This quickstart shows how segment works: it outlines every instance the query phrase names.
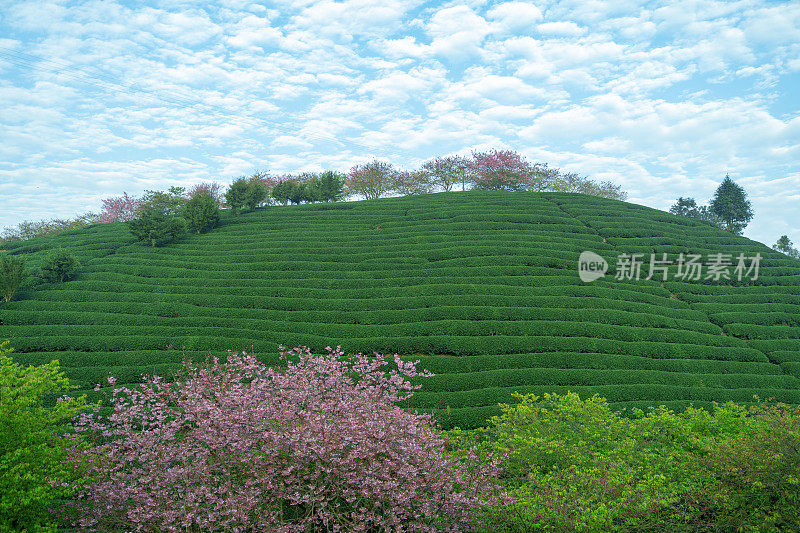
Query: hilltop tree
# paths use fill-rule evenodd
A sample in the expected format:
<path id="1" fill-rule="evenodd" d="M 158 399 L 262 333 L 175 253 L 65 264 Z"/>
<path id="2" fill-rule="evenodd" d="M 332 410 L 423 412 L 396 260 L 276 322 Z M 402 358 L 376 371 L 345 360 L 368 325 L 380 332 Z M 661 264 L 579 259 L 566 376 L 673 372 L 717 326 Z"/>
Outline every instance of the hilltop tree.
<path id="1" fill-rule="evenodd" d="M 406 196 L 431 193 L 434 186 L 431 179 L 431 174 L 424 169 L 407 171 L 403 170 L 394 172 L 392 178 L 392 189 L 402 195 Z"/>
<path id="2" fill-rule="evenodd" d="M 687 198 L 679 197 L 675 204 L 669 208 L 670 213 L 680 216 L 691 218 L 705 222 L 713 226 L 724 229 L 724 222 L 711 210 L 709 206 L 704 205 L 698 206 L 694 198 L 688 197 Z"/>
<path id="3" fill-rule="evenodd" d="M 299 183 L 295 183 L 290 189 L 289 201 L 294 205 L 298 205 L 303 202 L 309 203 L 314 201 L 315 199 L 314 191 L 308 182 L 303 182 Z"/>
<path id="4" fill-rule="evenodd" d="M 464 190 L 469 176 L 468 172 L 469 168 L 468 160 L 462 156 L 454 155 L 455 156 L 438 157 L 423 164 L 422 169 L 426 171 L 430 174 L 432 184 L 441 187 L 446 191 L 450 191 L 455 184 L 461 182 L 462 186 L 462 191 Z"/>
<path id="5" fill-rule="evenodd" d="M 392 190 L 394 169 L 390 163 L 374 160 L 368 163 L 352 167 L 346 180 L 345 186 L 347 194 L 360 194 L 366 199 L 375 199 Z"/>
<path id="6" fill-rule="evenodd" d="M 113 197 L 104 199 L 101 201 L 103 210 L 100 216 L 100 222 L 106 223 L 113 222 L 126 222 L 136 218 L 142 205 L 142 200 L 129 195 L 125 191 L 121 197 Z"/>
<path id="7" fill-rule="evenodd" d="M 5 302 L 9 302 L 12 298 L 28 275 L 25 269 L 25 258 L 20 256 L 14 256 L 7 254 L 0 254 L 0 295 Z"/>
<path id="8" fill-rule="evenodd" d="M 253 210 L 263 204 L 268 198 L 268 194 L 267 187 L 259 180 L 250 179 L 245 192 L 245 200 L 244 202 L 248 209 Z"/>
<path id="9" fill-rule="evenodd" d="M 217 200 L 212 196 L 211 192 L 202 192 L 193 196 L 186 204 L 183 210 L 183 217 L 187 222 L 189 229 L 194 231 L 198 234 L 211 229 L 219 223 L 220 217 L 220 210 Z"/>
<path id="10" fill-rule="evenodd" d="M 185 188 L 181 187 L 171 187 L 166 191 L 146 191 L 141 201 L 140 211 L 146 209 L 159 211 L 168 216 L 176 215 L 180 213 L 187 200 L 185 196 Z"/>
<path id="11" fill-rule="evenodd" d="M 747 195 L 743 188 L 737 184 L 726 174 L 725 178 L 717 189 L 713 198 L 710 203 L 710 210 L 723 221 L 725 225 L 725 229 L 735 234 L 741 234 L 754 215 L 750 201 L 747 199 Z"/>
<path id="12" fill-rule="evenodd" d="M 800 259 L 800 250 L 794 248 L 792 241 L 789 239 L 788 235 L 782 235 L 778 240 L 772 247 L 772 248 L 793 258 Z"/>
<path id="13" fill-rule="evenodd" d="M 476 188 L 487 190 L 508 190 L 513 191 L 526 190 L 543 191 L 547 186 L 547 179 L 548 173 L 545 168 L 540 165 L 532 165 L 523 157 L 515 151 L 505 150 L 492 150 L 484 152 L 473 152 L 469 165 L 469 169 Z"/>
<path id="14" fill-rule="evenodd" d="M 275 201 L 282 205 L 286 205 L 295 194 L 295 190 L 298 186 L 297 182 L 290 178 L 286 177 L 273 187 L 271 195 Z"/>
<path id="15" fill-rule="evenodd" d="M 205 182 L 193 186 L 189 189 L 187 194 L 190 199 L 205 193 L 210 194 L 219 207 L 222 205 L 224 196 L 223 193 L 223 185 L 217 182 Z"/>
<path id="16" fill-rule="evenodd" d="M 343 192 L 346 176 L 340 173 L 329 170 L 322 173 L 315 178 L 313 187 L 315 199 L 319 201 L 328 202 L 341 200 L 343 196 Z"/>
<path id="17" fill-rule="evenodd" d="M 138 218 L 128 222 L 129 229 L 138 241 L 149 242 L 153 247 L 162 243 L 177 239 L 187 231 L 187 221 L 181 217 L 168 216 L 159 210 L 154 208 L 143 209 Z"/>
<path id="18" fill-rule="evenodd" d="M 247 178 L 239 178 L 231 184 L 225 194 L 226 203 L 230 207 L 234 214 L 238 214 L 242 207 L 244 207 L 247 201 L 247 195 L 249 186 Z"/>
<path id="19" fill-rule="evenodd" d="M 41 275 L 44 280 L 51 283 L 62 282 L 71 278 L 80 267 L 80 263 L 75 256 L 70 250 L 63 248 L 59 248 L 50 252 L 41 268 Z"/>

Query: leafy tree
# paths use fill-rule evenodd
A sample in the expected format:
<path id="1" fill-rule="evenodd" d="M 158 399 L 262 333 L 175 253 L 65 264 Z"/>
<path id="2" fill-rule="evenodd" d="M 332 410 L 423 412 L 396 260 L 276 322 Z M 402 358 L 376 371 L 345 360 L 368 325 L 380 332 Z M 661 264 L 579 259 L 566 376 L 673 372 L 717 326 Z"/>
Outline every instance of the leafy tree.
<path id="1" fill-rule="evenodd" d="M 150 377 L 132 393 L 117 388 L 109 398 L 114 412 L 106 421 L 91 414 L 77 429 L 106 436 L 106 447 L 86 451 L 90 483 L 77 500 L 85 504 L 82 525 L 102 531 L 128 530 L 175 531 L 190 529 L 200 531 L 351 531 L 354 525 L 361 531 L 463 531 L 477 526 L 478 505 L 498 502 L 492 467 L 480 467 L 469 454 L 459 458 L 451 455 L 431 415 L 406 411 L 397 405 L 418 388 L 407 380 L 430 375 L 395 356 L 391 372 L 383 368 L 389 364 L 385 356 L 347 355 L 331 348 L 328 355 L 313 355 L 305 348 L 282 353 L 280 366 L 268 368 L 251 355 L 230 353 L 226 364 L 216 360 L 201 367 L 188 362 L 175 382 Z"/>
<path id="2" fill-rule="evenodd" d="M 255 209 L 265 202 L 268 198 L 268 192 L 266 186 L 258 180 L 249 180 L 247 184 L 247 188 L 245 192 L 245 197 L 244 204 L 251 210 Z"/>
<path id="3" fill-rule="evenodd" d="M 288 179 L 281 181 L 272 188 L 272 198 L 281 205 L 286 205 L 295 194 L 295 190 L 298 186 L 297 182 Z"/>
<path id="4" fill-rule="evenodd" d="M 774 249 L 791 257 L 795 258 L 800 259 L 800 250 L 794 248 L 792 242 L 787 235 L 782 235 L 778 240 L 772 247 Z"/>
<path id="5" fill-rule="evenodd" d="M 308 183 L 299 183 L 290 188 L 290 192 L 289 201 L 293 204 L 297 205 L 303 202 L 313 202 L 315 199 L 314 191 Z"/>
<path id="6" fill-rule="evenodd" d="M 438 157 L 423 164 L 422 169 L 426 171 L 430 174 L 432 185 L 441 187 L 446 191 L 450 191 L 455 184 L 461 182 L 463 191 L 469 178 L 469 163 L 468 159 L 461 156 L 453 155 L 454 156 Z"/>
<path id="7" fill-rule="evenodd" d="M 25 258 L 20 256 L 14 256 L 7 254 L 2 254 L 0 257 L 0 294 L 5 302 L 9 302 L 12 298 L 28 275 L 25 269 Z"/>
<path id="8" fill-rule="evenodd" d="M 670 212 L 676 215 L 687 217 L 702 221 L 719 228 L 724 228 L 724 222 L 706 205 L 698 206 L 695 199 L 688 197 L 686 198 L 680 197 L 674 205 L 670 207 Z"/>
<path id="9" fill-rule="evenodd" d="M 182 212 L 183 217 L 187 222 L 188 228 L 199 234 L 213 228 L 219 223 L 220 217 L 220 211 L 218 201 L 215 199 L 210 191 L 196 193 L 186 204 Z"/>
<path id="10" fill-rule="evenodd" d="M 727 174 L 723 181 L 717 189 L 713 198 L 710 203 L 710 210 L 724 222 L 726 230 L 736 234 L 741 234 L 743 230 L 754 216 L 751 204 L 744 189 L 733 181 Z"/>
<path id="11" fill-rule="evenodd" d="M 328 170 L 317 176 L 313 183 L 314 196 L 317 201 L 329 202 L 342 200 L 343 196 L 344 184 L 347 177 L 342 174 L 334 171 Z"/>
<path id="12" fill-rule="evenodd" d="M 688 197 L 687 198 L 679 197 L 674 205 L 670 207 L 669 212 L 679 216 L 694 218 L 697 212 L 698 207 L 694 198 Z"/>
<path id="13" fill-rule="evenodd" d="M 80 263 L 75 256 L 70 250 L 63 248 L 59 248 L 50 252 L 41 268 L 41 275 L 44 280 L 52 283 L 61 282 L 71 278 L 80 267 Z"/>
<path id="14" fill-rule="evenodd" d="M 0 458 L 0 531 L 57 531 L 52 510 L 60 500 L 71 497 L 82 483 L 83 462 L 80 456 L 74 456 L 72 452 L 79 450 L 85 452 L 88 448 L 83 437 L 65 434 L 64 430 L 75 417 L 87 409 L 85 397 L 75 399 L 63 397 L 50 407 L 50 399 L 70 390 L 69 383 L 56 361 L 40 366 L 20 366 L 7 355 L 11 352 L 6 341 L 0 344 Z"/>
<path id="15" fill-rule="evenodd" d="M 394 169 L 390 163 L 374 160 L 366 164 L 354 166 L 350 170 L 345 183 L 345 189 L 348 194 L 360 194 L 366 199 L 375 199 L 392 190 Z"/>
<path id="16" fill-rule="evenodd" d="M 226 203 L 236 215 L 246 204 L 248 199 L 248 194 L 249 184 L 247 178 L 239 178 L 232 183 L 225 194 Z"/>
<path id="17" fill-rule="evenodd" d="M 182 187 L 171 187 L 166 191 L 146 191 L 142 199 L 142 203 L 140 209 L 150 209 L 158 211 L 168 216 L 177 215 L 180 213 L 187 200 L 185 196 L 185 189 Z"/>
<path id="18" fill-rule="evenodd" d="M 177 239 L 186 232 L 188 228 L 186 220 L 180 217 L 168 216 L 159 210 L 150 208 L 142 210 L 138 218 L 128 222 L 129 228 L 131 232 L 138 241 L 149 242 L 151 246 Z"/>

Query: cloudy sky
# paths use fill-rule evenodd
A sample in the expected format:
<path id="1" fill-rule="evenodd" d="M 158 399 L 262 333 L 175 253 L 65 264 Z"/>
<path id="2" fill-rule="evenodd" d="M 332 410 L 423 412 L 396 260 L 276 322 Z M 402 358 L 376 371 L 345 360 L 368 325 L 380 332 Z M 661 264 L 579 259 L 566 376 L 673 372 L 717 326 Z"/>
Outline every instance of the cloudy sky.
<path id="1" fill-rule="evenodd" d="M 211 179 L 226 182 L 260 168 L 279 173 L 330 168 L 343 170 L 376 156 L 410 168 L 433 156 L 493 147 L 514 149 L 539 162 L 622 184 L 634 202 L 666 210 L 678 196 L 692 196 L 705 203 L 727 172 L 750 193 L 757 216 L 744 234 L 771 245 L 783 233 L 800 242 L 800 1 L 662 1 L 590 0 L 515 2 L 456 2 L 376 0 L 251 2 L 227 0 L 206 5 L 193 1 L 0 1 L 0 227 L 30 220 L 99 210 L 99 199 L 126 191 L 133 194 Z"/>

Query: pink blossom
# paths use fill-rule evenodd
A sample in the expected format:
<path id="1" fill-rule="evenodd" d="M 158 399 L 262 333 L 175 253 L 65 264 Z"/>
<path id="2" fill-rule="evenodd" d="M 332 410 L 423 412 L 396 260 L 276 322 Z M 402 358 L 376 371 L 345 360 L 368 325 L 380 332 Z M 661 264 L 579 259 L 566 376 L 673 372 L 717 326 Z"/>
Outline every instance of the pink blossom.
<path id="1" fill-rule="evenodd" d="M 252 355 L 229 352 L 226 364 L 217 360 L 201 365 L 186 363 L 180 377 L 171 382 L 151 376 L 135 389 L 115 388 L 109 399 L 114 412 L 106 418 L 84 413 L 75 423 L 77 430 L 103 436 L 102 446 L 79 452 L 89 456 L 88 486 L 79 496 L 80 526 L 94 530 L 147 531 L 223 530 L 238 531 L 465 531 L 475 526 L 480 505 L 495 503 L 504 497 L 495 482 L 497 462 L 481 467 L 475 457 L 449 455 L 444 440 L 431 415 L 408 412 L 398 405 L 421 386 L 416 380 L 433 374 L 395 356 L 391 364 L 385 356 L 347 355 L 339 348 L 317 356 L 304 347 L 281 352 L 282 366 L 266 367 Z"/>

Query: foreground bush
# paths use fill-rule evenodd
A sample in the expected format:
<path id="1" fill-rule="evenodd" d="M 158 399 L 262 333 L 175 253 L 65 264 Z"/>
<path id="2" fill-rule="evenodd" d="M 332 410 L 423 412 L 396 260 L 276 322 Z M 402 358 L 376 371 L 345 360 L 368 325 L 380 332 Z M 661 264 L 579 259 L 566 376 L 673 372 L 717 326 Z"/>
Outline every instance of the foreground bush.
<path id="1" fill-rule="evenodd" d="M 553 394 L 520 396 L 520 404 L 503 406 L 501 415 L 492 419 L 489 429 L 472 432 L 453 431 L 453 438 L 470 448 L 477 442 L 485 452 L 508 455 L 500 476 L 514 503 L 491 509 L 490 531 L 773 531 L 800 529 L 800 408 L 783 404 L 760 403 L 750 408 L 729 403 L 717 406 L 713 412 L 691 408 L 679 414 L 662 407 L 645 414 L 635 409 L 629 418 L 611 410 L 606 400 L 596 396 L 582 400 L 575 393 Z"/>
<path id="2" fill-rule="evenodd" d="M 217 361 L 200 366 L 187 363 L 181 376 L 172 384 L 158 377 L 149 378 L 137 390 L 115 389 L 110 399 L 115 411 L 106 422 L 95 415 L 85 415 L 79 428 L 97 432 L 110 440 L 104 447 L 83 453 L 92 459 L 91 482 L 81 496 L 82 526 L 106 531 L 143 529 L 165 531 L 204 530 L 277 531 L 346 530 L 462 531 L 473 527 L 478 505 L 498 502 L 491 476 L 493 465 L 477 468 L 469 451 L 460 459 L 445 452 L 445 442 L 428 415 L 408 413 L 396 405 L 416 388 L 406 378 L 428 375 L 395 357 L 396 370 L 386 371 L 386 357 L 346 356 L 338 349 L 325 356 L 313 355 L 305 348 L 282 353 L 285 368 L 266 368 L 250 355 L 230 354 L 226 365 Z"/>
<path id="3" fill-rule="evenodd" d="M 0 343 L 0 441 L 0 531 L 55 531 L 56 525 L 50 510 L 57 500 L 71 496 L 80 482 L 80 461 L 72 465 L 67 462 L 68 449 L 84 449 L 80 438 L 64 434 L 64 426 L 86 408 L 85 398 L 73 399 L 63 398 L 53 406 L 46 405 L 47 399 L 69 390 L 69 384 L 55 361 L 46 365 L 23 367 L 14 363 L 9 356 L 8 341 Z"/>

